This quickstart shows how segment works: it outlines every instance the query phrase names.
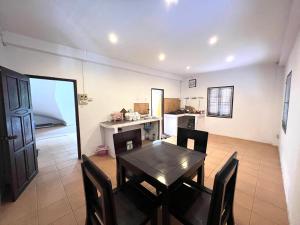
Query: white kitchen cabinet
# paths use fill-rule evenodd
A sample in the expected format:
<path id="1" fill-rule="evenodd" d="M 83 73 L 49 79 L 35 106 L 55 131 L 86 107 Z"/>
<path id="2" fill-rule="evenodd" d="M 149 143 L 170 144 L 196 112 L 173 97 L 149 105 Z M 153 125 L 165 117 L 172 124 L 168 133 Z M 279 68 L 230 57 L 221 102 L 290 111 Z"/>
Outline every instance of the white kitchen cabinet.
<path id="1" fill-rule="evenodd" d="M 177 132 L 179 121 L 178 123 L 180 117 L 189 116 L 194 117 L 195 121 L 194 125 L 194 129 L 197 129 L 198 123 L 200 119 L 204 119 L 205 116 L 200 114 L 195 114 L 185 113 L 183 114 L 164 114 L 164 133 L 171 136 L 177 136 Z"/>

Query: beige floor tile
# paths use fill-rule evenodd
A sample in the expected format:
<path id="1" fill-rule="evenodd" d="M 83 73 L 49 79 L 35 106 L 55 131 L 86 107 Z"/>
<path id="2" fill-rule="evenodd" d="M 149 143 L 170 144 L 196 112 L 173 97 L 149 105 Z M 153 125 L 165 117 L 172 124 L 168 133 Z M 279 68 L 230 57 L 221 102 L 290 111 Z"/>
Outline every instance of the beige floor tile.
<path id="1" fill-rule="evenodd" d="M 259 177 L 257 181 L 257 185 L 258 187 L 262 187 L 270 191 L 281 193 L 284 193 L 284 188 L 282 183 L 278 182 L 274 182 L 274 180 L 270 179 L 267 177 Z"/>
<path id="2" fill-rule="evenodd" d="M 255 197 L 261 200 L 272 204 L 282 209 L 286 210 L 286 205 L 285 194 L 282 192 L 277 192 L 263 188 L 265 187 L 259 187 L 256 188 L 256 190 Z"/>
<path id="3" fill-rule="evenodd" d="M 38 176 L 35 180 L 37 185 L 42 185 L 44 182 L 47 186 L 48 183 L 57 182 L 55 181 L 59 180 L 59 173 L 56 171 L 52 171 L 54 172 L 50 172 L 44 175 Z"/>
<path id="4" fill-rule="evenodd" d="M 37 212 L 28 212 L 30 213 L 22 214 L 21 218 L 20 216 L 14 216 L 5 219 L 0 222 L 0 225 L 37 225 L 38 223 L 38 221 Z"/>
<path id="5" fill-rule="evenodd" d="M 277 223 L 274 223 L 274 221 L 269 220 L 255 213 L 252 213 L 250 221 L 250 225 L 281 225 Z"/>
<path id="6" fill-rule="evenodd" d="M 51 224 L 52 225 L 77 225 L 77 223 L 74 215 L 73 212 L 70 212 L 70 213 L 60 218 Z"/>
<path id="7" fill-rule="evenodd" d="M 64 162 L 58 163 L 56 163 L 56 167 L 60 170 L 66 167 L 71 166 L 75 166 L 80 164 L 80 161 L 77 159 L 72 159 L 74 160 L 69 160 Z"/>
<path id="8" fill-rule="evenodd" d="M 39 225 L 47 225 L 54 222 L 60 218 L 66 215 L 71 212 L 71 208 L 67 200 L 68 199 L 62 199 L 50 205 L 49 206 L 38 211 L 38 215 Z"/>
<path id="9" fill-rule="evenodd" d="M 257 177 L 247 173 L 248 172 L 239 171 L 238 174 L 238 180 L 241 181 L 251 184 L 252 186 L 256 186 L 257 182 Z"/>
<path id="10" fill-rule="evenodd" d="M 38 165 L 40 169 L 54 165 L 55 165 L 55 161 L 50 159 L 49 161 L 49 159 L 44 161 L 40 160 L 39 159 Z"/>
<path id="11" fill-rule="evenodd" d="M 210 176 L 214 170 L 215 170 L 217 166 L 212 164 L 206 163 L 204 168 L 205 170 L 205 174 L 204 172 L 205 176 L 206 177 L 210 177 Z"/>
<path id="12" fill-rule="evenodd" d="M 6 225 L 36 225 L 38 224 L 38 220 L 37 213 L 33 213 L 29 214 Z"/>
<path id="13" fill-rule="evenodd" d="M 1 205 L 0 210 L 1 211 L 0 224 L 3 225 L 9 224 L 15 221 L 25 217 L 29 215 L 36 214 L 37 210 L 37 198 L 35 190 L 33 190 L 27 189 L 19 198 L 16 202 L 12 202 L 6 203 Z"/>
<path id="14" fill-rule="evenodd" d="M 77 180 L 72 182 L 71 182 L 65 185 L 64 186 L 65 191 L 68 196 L 74 194 L 79 193 L 83 193 L 83 184 L 82 180 Z"/>
<path id="15" fill-rule="evenodd" d="M 235 204 L 236 204 L 245 208 L 252 211 L 253 204 L 254 198 L 253 200 L 253 196 L 246 194 L 237 190 L 236 189 L 235 196 Z"/>
<path id="16" fill-rule="evenodd" d="M 54 186 L 51 188 L 48 187 L 41 191 L 38 191 L 38 209 L 41 209 L 46 207 L 59 200 L 66 198 L 66 194 L 62 185 L 58 183 L 58 185 Z"/>
<path id="17" fill-rule="evenodd" d="M 81 170 L 80 166 L 75 164 L 76 165 L 72 165 L 62 168 L 64 169 L 58 170 L 58 171 L 61 177 L 67 176 L 71 176 L 73 173 L 77 173 L 76 172 L 81 174 Z"/>
<path id="18" fill-rule="evenodd" d="M 73 182 L 80 180 L 82 180 L 82 174 L 78 172 L 73 172 L 75 173 L 72 173 L 68 176 L 61 176 L 61 182 L 64 184 L 62 185 L 66 185 Z"/>
<path id="19" fill-rule="evenodd" d="M 255 193 L 256 185 L 251 184 L 247 182 L 239 180 L 237 180 L 236 189 L 237 190 L 241 191 L 242 192 L 251 196 L 254 196 Z"/>
<path id="20" fill-rule="evenodd" d="M 56 164 L 45 167 L 39 168 L 39 172 L 37 176 L 41 176 L 46 175 L 52 172 L 56 172 L 57 170 L 56 166 L 54 165 Z"/>
<path id="21" fill-rule="evenodd" d="M 214 179 L 210 177 L 206 178 L 205 177 L 204 184 L 205 186 L 211 189 L 213 189 L 214 181 Z"/>
<path id="22" fill-rule="evenodd" d="M 86 213 L 86 209 L 84 205 L 83 207 L 81 207 L 78 209 L 74 211 L 75 217 L 78 225 L 85 225 Z"/>
<path id="23" fill-rule="evenodd" d="M 265 218 L 272 221 L 276 224 L 277 223 L 281 225 L 287 225 L 288 223 L 287 212 L 284 210 L 273 205 L 263 201 L 256 198 L 254 201 L 253 208 L 253 212 L 258 213 L 256 214 L 260 215 Z"/>
<path id="24" fill-rule="evenodd" d="M 239 164 L 238 173 L 245 173 L 251 175 L 255 177 L 258 177 L 259 175 L 259 170 L 257 170 L 252 168 L 246 167 L 244 167 L 240 165 Z"/>
<path id="25" fill-rule="evenodd" d="M 234 216 L 236 225 L 249 225 L 250 218 L 251 214 L 251 211 L 241 206 L 237 205 L 235 205 L 234 212 Z"/>
<path id="26" fill-rule="evenodd" d="M 73 211 L 74 211 L 81 207 L 85 205 L 85 197 L 83 192 L 79 193 L 75 193 L 68 195 L 69 202 L 71 206 Z"/>

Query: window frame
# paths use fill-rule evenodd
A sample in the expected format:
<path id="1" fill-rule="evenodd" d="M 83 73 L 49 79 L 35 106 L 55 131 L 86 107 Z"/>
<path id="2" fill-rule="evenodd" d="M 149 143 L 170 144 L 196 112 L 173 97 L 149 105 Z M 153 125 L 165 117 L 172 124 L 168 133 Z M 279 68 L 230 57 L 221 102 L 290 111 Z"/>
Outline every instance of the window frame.
<path id="1" fill-rule="evenodd" d="M 282 123 L 282 128 L 285 134 L 286 134 L 287 130 L 288 120 L 289 113 L 290 97 L 291 90 L 292 84 L 292 71 L 287 75 L 285 83 L 284 99 L 283 106 Z M 285 115 L 285 111 L 287 111 L 287 114 L 285 118 Z M 288 93 L 288 97 L 287 95 Z"/>
<path id="2" fill-rule="evenodd" d="M 229 85 L 231 86 L 227 86 L 209 87 L 207 89 L 207 114 L 206 112 L 207 117 L 223 118 L 232 119 L 233 117 L 233 112 L 234 94 L 234 85 Z M 210 100 L 210 89 L 221 89 L 223 88 L 232 88 L 231 102 L 230 111 L 230 115 L 226 116 L 224 116 L 220 115 L 219 107 L 218 110 L 218 114 L 209 114 Z M 219 90 L 218 103 L 218 108 L 220 104 L 220 92 Z"/>

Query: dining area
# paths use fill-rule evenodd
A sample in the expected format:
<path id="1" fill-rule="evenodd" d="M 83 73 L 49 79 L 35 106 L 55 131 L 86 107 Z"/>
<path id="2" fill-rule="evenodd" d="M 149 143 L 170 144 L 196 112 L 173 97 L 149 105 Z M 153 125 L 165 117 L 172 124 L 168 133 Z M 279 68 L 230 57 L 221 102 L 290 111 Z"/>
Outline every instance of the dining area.
<path id="1" fill-rule="evenodd" d="M 111 174 L 101 164 L 101 160 L 97 160 L 93 157 L 89 158 L 84 155 L 81 166 L 86 206 L 86 224 L 123 225 L 159 224 L 168 225 L 173 224 L 171 218 L 176 218 L 179 224 L 208 225 L 226 224 L 231 225 L 237 224 L 234 218 L 234 200 L 239 161 L 237 157 L 237 152 L 230 152 L 214 176 L 211 187 L 206 187 L 204 181 L 206 172 L 210 173 L 209 168 L 205 168 L 205 162 L 208 155 L 207 150 L 209 133 L 203 131 L 178 128 L 178 134 L 176 142 L 158 141 L 142 145 L 140 129 L 114 134 L 114 145 L 117 153 L 115 163 L 116 168 L 115 178 L 117 187 L 113 188 Z"/>
<path id="2" fill-rule="evenodd" d="M 99 221 L 104 219 L 103 215 L 112 222 L 107 224 L 151 224 L 151 219 L 154 224 L 162 225 L 164 220 L 172 225 L 191 224 L 198 224 L 197 218 L 202 220 L 202 224 L 208 224 L 204 218 L 208 219 L 214 193 L 219 193 L 214 186 L 216 176 L 236 151 L 239 162 L 233 204 L 233 213 L 235 225 L 288 225 L 288 219 L 278 151 L 275 147 L 262 143 L 217 135 L 209 133 L 207 140 L 206 148 L 206 154 L 194 150 L 196 141 L 187 140 L 187 145 L 179 146 L 178 137 L 171 137 L 160 142 L 146 143 L 132 141 L 128 142 L 128 148 L 135 148 L 127 152 L 127 147 L 120 143 L 128 138 L 124 135 L 115 137 L 120 153 L 118 158 L 107 156 L 89 155 L 87 159 L 84 155 L 81 160 L 66 158 L 57 158 L 56 152 L 66 155 L 70 155 L 70 143 L 66 142 L 66 138 L 54 139 L 49 145 L 49 140 L 38 141 L 42 150 L 39 153 L 39 174 L 16 202 L 8 203 L 0 207 L 0 225 L 10 224 L 73 225 L 84 225 L 92 215 L 96 216 L 95 207 L 99 215 Z M 82 162 L 88 171 L 87 176 L 94 182 L 90 182 L 82 172 Z M 95 190 L 94 184 L 105 193 L 101 194 Z M 49 154 L 50 149 L 56 153 Z M 99 198 L 104 195 L 110 198 Z M 198 176 L 193 176 L 199 173 L 204 175 Z M 204 173 L 201 172 L 204 167 Z"/>

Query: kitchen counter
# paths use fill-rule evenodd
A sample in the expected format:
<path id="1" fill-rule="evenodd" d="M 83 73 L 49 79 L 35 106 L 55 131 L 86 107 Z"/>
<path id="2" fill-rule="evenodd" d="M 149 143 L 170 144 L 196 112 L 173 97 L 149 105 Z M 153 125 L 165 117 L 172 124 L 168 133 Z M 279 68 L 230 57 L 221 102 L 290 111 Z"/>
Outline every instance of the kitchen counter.
<path id="1" fill-rule="evenodd" d="M 177 132 L 179 126 L 180 127 L 191 129 L 195 129 L 196 130 L 198 126 L 198 124 L 200 120 L 205 118 L 205 114 L 181 113 L 183 114 L 164 114 L 164 133 L 169 135 L 172 136 L 177 136 Z M 191 122 L 188 121 L 192 120 L 191 121 Z"/>
<path id="2" fill-rule="evenodd" d="M 166 117 L 178 117 L 176 118 L 180 117 L 187 116 L 202 117 L 205 117 L 205 114 L 188 113 L 176 114 L 167 114 L 169 113 L 163 115 Z"/>
<path id="3" fill-rule="evenodd" d="M 142 140 L 146 139 L 145 138 L 144 124 L 149 123 L 153 123 L 153 128 L 151 131 L 151 135 L 154 134 L 156 140 L 161 140 L 162 130 L 161 123 L 162 125 L 162 118 L 154 117 L 153 118 L 134 120 L 136 121 L 115 121 L 117 122 L 109 121 L 101 122 L 100 125 L 100 130 L 102 139 L 102 143 L 103 143 L 109 147 L 109 153 L 114 159 L 115 157 L 115 152 L 113 139 L 113 135 L 120 132 L 123 132 L 136 129 L 141 129 L 142 136 Z"/>
<path id="4" fill-rule="evenodd" d="M 141 119 L 133 121 L 125 121 L 127 120 L 112 122 L 114 121 L 110 121 L 102 122 L 101 121 L 100 126 L 107 128 L 120 128 L 130 126 L 141 124 L 152 122 L 160 121 L 162 119 L 160 118 L 156 118 L 152 117 L 154 118 L 145 119 Z"/>

